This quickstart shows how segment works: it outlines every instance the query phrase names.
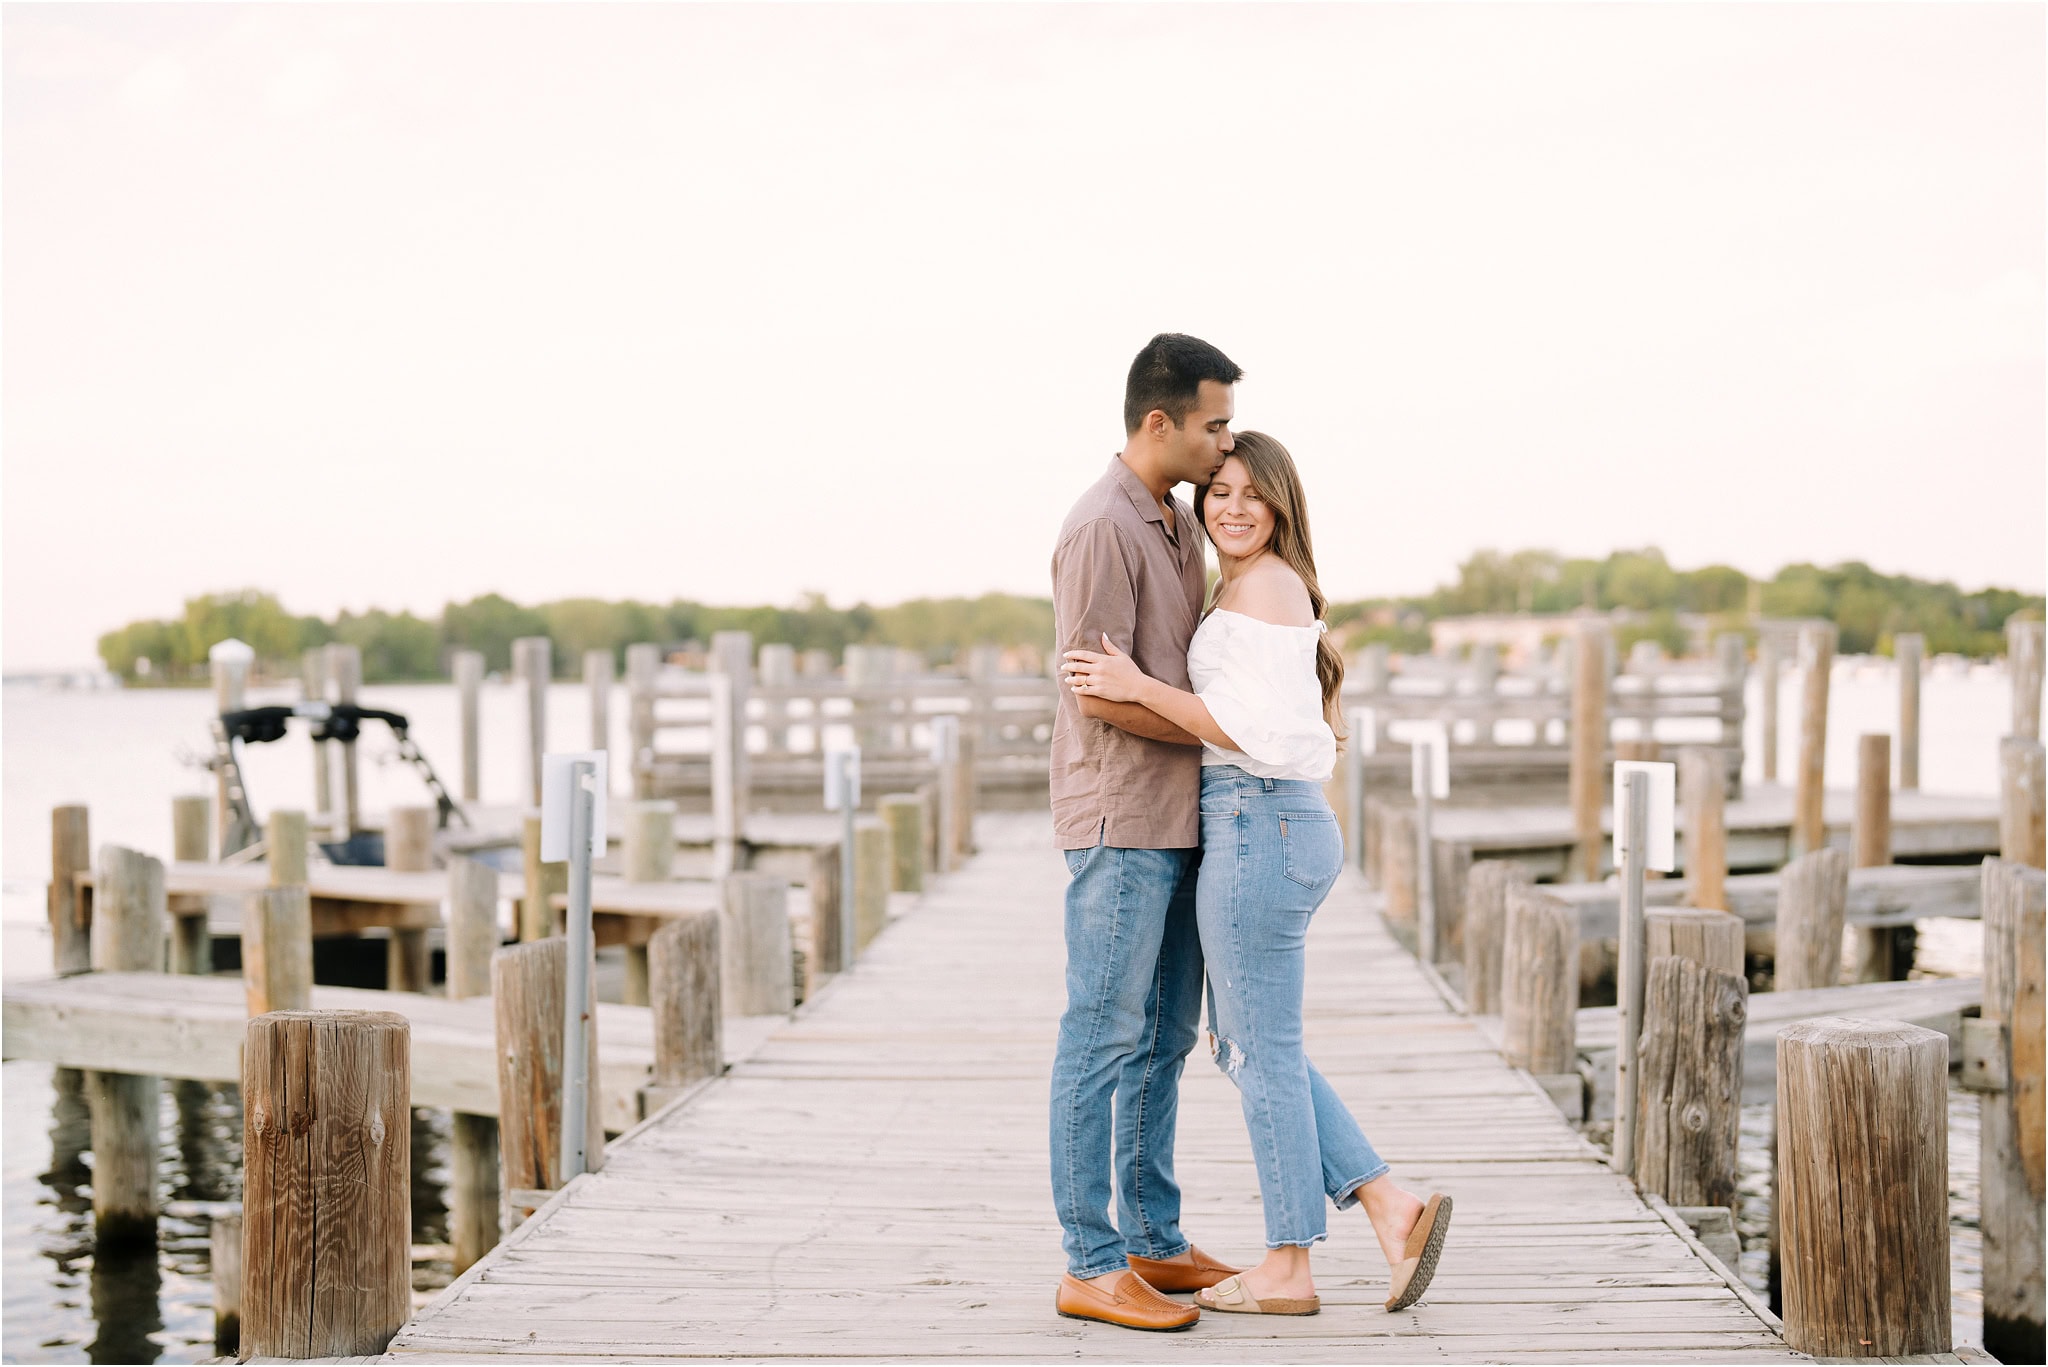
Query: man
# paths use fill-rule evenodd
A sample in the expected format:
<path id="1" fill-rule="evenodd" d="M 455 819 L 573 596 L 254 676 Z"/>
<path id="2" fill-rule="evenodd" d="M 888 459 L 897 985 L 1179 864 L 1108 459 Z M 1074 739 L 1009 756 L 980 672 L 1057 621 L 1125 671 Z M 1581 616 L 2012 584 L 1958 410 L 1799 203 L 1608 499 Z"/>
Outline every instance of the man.
<path id="1" fill-rule="evenodd" d="M 1201 752 L 1198 739 L 1141 706 L 1089 698 L 1062 687 L 1052 736 L 1050 783 L 1056 837 L 1070 868 L 1065 913 L 1067 999 L 1052 1076 L 1051 1169 L 1068 1268 L 1055 1299 L 1059 1314 L 1140 1329 L 1184 1329 L 1199 1319 L 1199 1310 L 1159 1294 L 1207 1288 L 1238 1270 L 1204 1257 L 1179 1231 L 1180 1197 L 1172 1166 L 1179 1077 L 1197 1035 L 1204 974 L 1195 914 Z M 1101 648 L 1105 634 L 1149 675 L 1185 689 L 1188 646 L 1200 618 L 1206 583 L 1202 536 L 1188 504 L 1170 496 L 1176 483 L 1207 483 L 1232 449 L 1233 389 L 1242 371 L 1218 349 L 1191 336 L 1161 333 L 1148 343 L 1130 366 L 1125 401 L 1126 446 L 1065 519 L 1052 564 L 1058 651 Z M 1113 1156 L 1116 1218 L 1108 1218 Z"/>

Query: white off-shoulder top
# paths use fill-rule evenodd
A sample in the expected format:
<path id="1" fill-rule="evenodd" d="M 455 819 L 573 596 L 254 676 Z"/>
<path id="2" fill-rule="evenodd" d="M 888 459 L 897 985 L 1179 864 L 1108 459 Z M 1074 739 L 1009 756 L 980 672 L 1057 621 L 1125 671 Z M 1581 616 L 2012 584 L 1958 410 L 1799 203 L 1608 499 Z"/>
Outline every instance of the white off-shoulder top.
<path id="1" fill-rule="evenodd" d="M 1305 627 L 1274 624 L 1236 612 L 1216 608 L 1198 626 L 1189 648 L 1188 671 L 1191 684 L 1220 728 L 1243 748 L 1230 750 L 1204 742 L 1204 766 L 1235 765 L 1258 777 L 1325 782 L 1335 769 L 1336 738 L 1325 718 L 1316 666 L 1317 644 L 1327 625 L 1320 621 Z"/>

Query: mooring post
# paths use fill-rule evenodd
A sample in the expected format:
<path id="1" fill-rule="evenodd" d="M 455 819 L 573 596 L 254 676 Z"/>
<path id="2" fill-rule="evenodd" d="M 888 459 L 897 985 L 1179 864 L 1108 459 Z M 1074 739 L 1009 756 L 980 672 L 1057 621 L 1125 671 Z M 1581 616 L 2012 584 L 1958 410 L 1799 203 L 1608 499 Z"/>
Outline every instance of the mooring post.
<path id="1" fill-rule="evenodd" d="M 1766 782 L 1774 782 L 1778 779 L 1779 759 L 1779 735 L 1781 646 L 1777 637 L 1760 629 L 1758 637 L 1757 668 L 1760 684 L 1761 733 L 1760 738 L 1762 779 Z"/>
<path id="2" fill-rule="evenodd" d="M 1776 1042 L 1780 1218 L 1785 1336 L 1792 1349 L 1819 1357 L 1895 1358 L 1948 1353 L 1951 1348 L 1948 1177 L 1947 1036 L 1896 1022 L 1824 1017 L 1783 1026 Z"/>
<path id="3" fill-rule="evenodd" d="M 1507 898 L 1512 888 L 1530 888 L 1534 883 L 1526 867 L 1515 861 L 1484 860 L 1474 863 L 1467 877 L 1463 931 L 1464 995 L 1467 1012 L 1476 1015 L 1498 1015 L 1502 1013 L 1501 988 Z"/>
<path id="4" fill-rule="evenodd" d="M 524 891 L 519 907 L 519 941 L 535 942 L 558 934 L 552 897 L 566 892 L 567 864 L 561 861 L 542 861 L 542 822 L 538 812 L 529 812 L 522 820 L 522 844 Z"/>
<path id="5" fill-rule="evenodd" d="M 958 808 L 960 803 L 960 773 L 963 731 L 960 718 L 952 713 L 935 717 L 932 724 L 932 753 L 937 772 L 935 788 L 935 873 L 951 872 L 959 864 L 960 844 L 956 829 Z"/>
<path id="6" fill-rule="evenodd" d="M 434 868 L 433 840 L 439 811 L 433 806 L 392 807 L 387 815 L 385 839 L 385 867 L 391 871 L 424 872 Z M 393 927 L 387 942 L 387 990 L 422 993 L 431 987 L 431 954 L 426 928 Z"/>
<path id="7" fill-rule="evenodd" d="M 302 811 L 273 810 L 266 826 L 268 889 L 245 896 L 242 913 L 242 962 L 247 1010 L 252 1018 L 275 1011 L 308 1009 L 313 981 L 311 918 L 306 847 L 307 817 Z"/>
<path id="8" fill-rule="evenodd" d="M 2044 648 L 2044 623 L 2037 620 L 2023 620 L 2015 618 L 2006 623 L 2007 650 L 2011 687 L 2012 722 L 2010 734 L 2018 738 L 2039 741 L 2043 694 Z"/>
<path id="9" fill-rule="evenodd" d="M 1852 829 L 1853 867 L 1881 867 L 1891 863 L 1891 812 L 1890 735 L 1873 733 L 1859 736 L 1856 799 Z M 1915 948 L 1913 926 L 1894 927 L 1855 927 L 1851 932 L 1852 982 L 1864 983 L 1905 980 L 1911 967 Z"/>
<path id="10" fill-rule="evenodd" d="M 1836 629 L 1831 623 L 1804 627 L 1800 637 L 1803 674 L 1799 761 L 1790 845 L 1794 856 L 1817 850 L 1825 845 L 1824 779 L 1829 687 L 1836 642 Z"/>
<path id="11" fill-rule="evenodd" d="M 466 649 L 455 651 L 451 658 L 452 673 L 458 694 L 460 747 L 459 752 L 459 779 L 461 800 L 467 803 L 480 801 L 480 693 L 485 670 L 485 659 L 481 652 Z"/>
<path id="12" fill-rule="evenodd" d="M 1775 990 L 1784 991 L 1837 986 L 1839 979 L 1850 860 L 1846 851 L 1830 848 L 1797 857 L 1781 871 L 1776 919 Z"/>
<path id="13" fill-rule="evenodd" d="M 809 942 L 806 954 L 807 977 L 805 997 L 809 1001 L 816 993 L 826 977 L 842 970 L 844 951 L 841 878 L 842 850 L 838 845 L 817 846 L 811 851 L 808 890 L 810 902 Z"/>
<path id="14" fill-rule="evenodd" d="M 327 671 L 336 702 L 357 703 L 362 680 L 361 652 L 357 645 L 336 642 L 327 644 Z M 346 839 L 361 828 L 360 792 L 357 741 L 339 742 L 342 783 L 342 829 L 334 834 L 337 839 Z"/>
<path id="15" fill-rule="evenodd" d="M 88 807 L 81 805 L 59 805 L 52 809 L 52 875 L 48 890 L 47 911 L 52 943 L 53 971 L 61 977 L 91 971 L 91 902 L 78 885 L 78 877 L 92 868 Z"/>
<path id="16" fill-rule="evenodd" d="M 710 650 L 710 672 L 729 681 L 730 694 L 729 713 L 731 720 L 727 741 L 731 765 L 730 778 L 735 824 L 742 822 L 751 800 L 751 776 L 747 737 L 749 713 L 754 677 L 754 651 L 752 634 L 744 629 L 713 632 Z"/>
<path id="17" fill-rule="evenodd" d="M 202 975 L 212 972 L 210 930 L 208 920 L 208 897 L 202 893 L 172 896 L 167 903 L 170 916 L 170 971 L 175 974 Z M 203 795 L 173 797 L 173 859 L 178 862 L 206 862 L 209 849 L 210 799 Z"/>
<path id="18" fill-rule="evenodd" d="M 243 1357 L 295 1359 L 379 1355 L 411 1315 L 411 1112 L 409 1024 L 404 1016 L 383 1011 L 293 1011 L 273 1012 L 249 1021 L 244 1046 L 244 1275 L 241 1335 Z"/>
<path id="19" fill-rule="evenodd" d="M 457 1274 L 481 1259 L 500 1239 L 499 1128 L 497 1117 L 455 1111 L 451 1134 L 450 1227 Z M 498 871 L 480 861 L 460 856 L 449 859 L 449 905 L 446 990 L 451 1001 L 490 995 L 492 960 L 500 945 Z"/>
<path id="20" fill-rule="evenodd" d="M 1690 886 L 1687 904 L 1697 908 L 1726 909 L 1727 844 L 1725 822 L 1726 772 L 1719 749 L 1687 746 L 1680 749 L 1677 758 L 1679 798 L 1684 817 L 1684 871 Z"/>
<path id="21" fill-rule="evenodd" d="M 552 677 L 552 642 L 547 636 L 516 638 L 512 644 L 512 658 L 515 675 L 520 682 L 525 702 L 525 740 L 528 805 L 538 807 L 541 801 L 542 773 L 547 734 L 547 693 Z"/>
<path id="22" fill-rule="evenodd" d="M 1575 1021 L 1578 991 L 1578 932 L 1576 911 L 1536 888 L 1511 884 L 1506 890 L 1506 920 L 1501 987 L 1504 1053 L 1512 1064 L 1540 1077 L 1575 1073 Z"/>
<path id="23" fill-rule="evenodd" d="M 1899 696 L 1899 729 L 1898 788 L 1902 791 L 1916 791 L 1919 787 L 1920 722 L 1921 718 L 1920 689 L 1925 637 L 1917 633 L 1903 633 L 1894 637 L 1893 645 Z"/>
<path id="24" fill-rule="evenodd" d="M 854 895 L 856 946 L 863 953 L 867 946 L 885 926 L 887 917 L 891 856 L 887 825 L 879 816 L 860 816 L 854 823 L 855 868 Z"/>
<path id="25" fill-rule="evenodd" d="M 2044 878 L 2041 870 L 2001 859 L 1989 859 L 1982 866 L 1984 995 L 1980 1020 L 1964 1020 L 1962 1086 L 1980 1093 L 1980 1175 L 1985 1349 L 2007 1363 L 2042 1360 L 2044 1345 L 2043 1263 L 2044 963 Z"/>
<path id="26" fill-rule="evenodd" d="M 662 883 L 672 880 L 676 846 L 675 821 L 677 810 L 675 801 L 664 799 L 637 800 L 627 806 L 622 854 L 625 880 L 632 883 Z M 649 944 L 628 944 L 624 948 L 626 973 L 623 994 L 625 1005 L 649 1005 Z"/>
<path id="27" fill-rule="evenodd" d="M 652 643 L 634 643 L 626 648 L 626 667 L 629 690 L 630 793 L 638 799 L 654 796 L 652 768 L 655 738 L 655 700 L 661 661 L 660 648 Z"/>
<path id="28" fill-rule="evenodd" d="M 1638 1047 L 1642 1029 L 1645 980 L 1644 888 L 1649 818 L 1649 780 L 1646 774 L 1631 772 L 1624 775 L 1616 818 L 1616 854 L 1621 876 L 1618 979 L 1619 1034 L 1616 1053 L 1615 1122 L 1612 1150 L 1613 1166 L 1624 1175 L 1632 1174 L 1635 1155 L 1635 1123 L 1639 1092 Z"/>
<path id="29" fill-rule="evenodd" d="M 710 799 L 712 811 L 712 848 L 711 877 L 718 881 L 738 869 L 742 822 L 739 755 L 735 747 L 734 733 L 743 733 L 742 696 L 731 673 L 712 673 L 707 679 L 710 714 Z"/>
<path id="30" fill-rule="evenodd" d="M 952 841 L 954 866 L 975 852 L 975 823 L 979 805 L 980 788 L 977 755 L 980 742 L 974 734 L 963 732 L 957 736 L 955 744 L 956 757 L 948 839 Z"/>
<path id="31" fill-rule="evenodd" d="M 591 1169 L 587 1132 L 595 1108 L 590 1100 L 594 1069 L 587 1041 L 595 1037 L 591 974 L 594 943 L 591 903 L 591 865 L 596 796 L 596 765 L 588 761 L 575 761 L 570 767 L 566 984 L 564 995 L 563 1066 L 562 1177 L 564 1182 Z"/>
<path id="32" fill-rule="evenodd" d="M 592 649 L 586 651 L 584 657 L 584 678 L 590 709 L 590 738 L 588 749 L 595 751 L 610 752 L 610 701 L 614 680 L 614 657 L 611 649 Z"/>
<path id="33" fill-rule="evenodd" d="M 329 742 L 312 741 L 313 797 L 312 809 L 324 834 L 334 834 L 328 830 L 333 804 L 333 792 Z M 329 677 L 327 652 L 324 646 L 314 646 L 303 651 L 301 659 L 301 699 L 307 703 L 328 703 Z"/>
<path id="34" fill-rule="evenodd" d="M 565 937 L 553 936 L 533 942 L 504 947 L 491 960 L 500 1129 L 502 1226 L 508 1233 L 563 1180 L 562 1140 L 565 1090 L 563 1060 L 568 951 Z M 591 1107 L 583 1132 L 585 1161 L 595 1168 L 603 1149 L 601 1112 Z M 586 1068 L 595 1073 L 597 1041 L 594 1029 L 585 1040 Z"/>
<path id="35" fill-rule="evenodd" d="M 87 1070 L 85 1080 L 91 1120 L 92 1190 L 97 1244 L 108 1248 L 154 1243 L 158 1210 L 156 1184 L 160 1082 L 156 1076 Z M 101 972 L 161 972 L 165 965 L 167 911 L 162 866 L 156 858 L 109 844 L 101 849 L 95 876 L 94 914 L 91 927 L 92 968 Z"/>
<path id="36" fill-rule="evenodd" d="M 243 1214 L 238 1210 L 211 1216 L 209 1234 L 209 1262 L 213 1293 L 215 1346 L 223 1355 L 236 1355 L 239 1349 L 243 1268 Z"/>
<path id="37" fill-rule="evenodd" d="M 790 643 L 763 643 L 758 650 L 758 684 L 764 689 L 785 690 L 795 684 L 797 665 L 795 648 Z M 790 707 L 786 694 L 764 700 L 764 736 L 767 748 L 773 751 L 788 752 Z"/>
<path id="38" fill-rule="evenodd" d="M 839 812 L 841 822 L 839 849 L 840 866 L 835 898 L 840 923 L 837 934 L 837 954 L 828 959 L 840 971 L 850 970 L 857 958 L 859 946 L 856 905 L 858 884 L 855 828 L 860 796 L 859 750 L 838 749 L 826 752 L 824 804 L 827 810 Z"/>
<path id="39" fill-rule="evenodd" d="M 241 649 L 230 651 L 226 647 L 239 645 L 238 641 L 217 643 L 209 655 L 215 715 L 242 710 L 246 706 L 245 692 L 249 661 Z M 215 849 L 222 858 L 244 847 L 255 835 L 238 827 L 231 800 L 232 781 L 227 768 L 216 768 L 213 804 Z M 231 739 L 228 743 L 231 750 L 236 743 Z"/>
<path id="40" fill-rule="evenodd" d="M 2001 740 L 2000 757 L 2001 798 L 2000 821 L 2001 858 L 2039 868 L 2044 866 L 2044 852 L 2048 852 L 2048 806 L 2044 806 L 2044 745 L 2038 740 L 2010 736 Z"/>
<path id="41" fill-rule="evenodd" d="M 642 1113 L 651 1114 L 679 1089 L 696 1080 L 717 1075 L 723 1070 L 721 977 L 723 970 L 719 914 L 706 911 L 671 920 L 649 942 L 650 985 L 655 1054 L 651 1085 L 643 1091 Z"/>
<path id="42" fill-rule="evenodd" d="M 1574 665 L 1571 710 L 1571 740 L 1569 785 L 1575 843 L 1569 872 L 1575 881 L 1596 882 L 1602 875 L 1603 836 L 1601 818 L 1606 785 L 1606 756 L 1609 744 L 1608 699 L 1609 672 L 1607 659 L 1612 640 L 1603 622 L 1580 621 L 1574 640 Z"/>
<path id="43" fill-rule="evenodd" d="M 1747 988 L 1741 969 L 1741 921 L 1725 913 L 1693 911 L 1678 916 L 1723 918 L 1733 926 L 1710 923 L 1711 952 L 1723 961 L 1733 957 L 1735 971 L 1686 955 L 1652 953 L 1646 984 L 1643 1032 L 1639 1050 L 1632 1167 L 1639 1191 L 1663 1196 L 1673 1206 L 1734 1206 Z M 1706 927 L 1667 924 L 1667 932 Z"/>
<path id="44" fill-rule="evenodd" d="M 793 949 L 788 918 L 788 883 L 782 876 L 763 873 L 739 873 L 726 877 L 723 888 L 723 916 L 719 935 L 722 963 L 721 1001 L 736 1014 L 743 1016 L 785 1014 L 794 1009 Z M 884 837 L 882 874 L 887 877 L 886 828 L 875 822 Z"/>
<path id="45" fill-rule="evenodd" d="M 890 852 L 890 886 L 892 891 L 921 892 L 923 885 L 923 828 L 924 804 L 915 794 L 886 794 L 878 800 L 878 812 L 888 829 Z"/>

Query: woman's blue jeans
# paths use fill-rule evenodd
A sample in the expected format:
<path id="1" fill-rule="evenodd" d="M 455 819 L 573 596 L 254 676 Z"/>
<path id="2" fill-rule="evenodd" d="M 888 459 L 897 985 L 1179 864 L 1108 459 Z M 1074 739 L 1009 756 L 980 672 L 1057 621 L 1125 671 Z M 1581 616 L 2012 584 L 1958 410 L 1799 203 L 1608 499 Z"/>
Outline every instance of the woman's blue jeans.
<path id="1" fill-rule="evenodd" d="M 1326 1237 L 1325 1195 L 1342 1210 L 1356 1203 L 1356 1188 L 1388 1171 L 1353 1117 L 1303 1051 L 1305 947 L 1309 922 L 1335 882 L 1343 864 L 1342 834 L 1318 784 L 1256 777 L 1233 765 L 1203 769 L 1201 808 L 1202 851 L 1196 910 L 1209 981 L 1210 1031 L 1217 1064 L 1237 1085 L 1260 1181 L 1268 1247 L 1312 1245 Z"/>
<path id="2" fill-rule="evenodd" d="M 1180 1228 L 1181 1194 L 1172 1172 L 1179 1087 L 1183 1066 L 1198 1037 L 1203 981 L 1202 957 L 1194 909 L 1196 849 L 1134 849 L 1100 845 L 1065 852 L 1071 877 L 1065 907 L 1067 1005 L 1061 1021 L 1051 1083 L 1050 1140 L 1052 1186 L 1070 1274 L 1085 1280 L 1128 1267 L 1127 1255 L 1170 1260 L 1190 1247 Z M 1116 1219 L 1109 1219 L 1113 1160 Z"/>

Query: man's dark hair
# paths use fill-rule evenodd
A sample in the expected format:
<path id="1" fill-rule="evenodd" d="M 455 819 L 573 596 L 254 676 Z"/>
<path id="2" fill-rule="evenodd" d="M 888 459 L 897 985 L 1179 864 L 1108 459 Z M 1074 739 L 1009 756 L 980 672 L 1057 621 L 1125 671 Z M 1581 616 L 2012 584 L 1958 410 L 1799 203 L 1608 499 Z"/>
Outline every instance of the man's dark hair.
<path id="1" fill-rule="evenodd" d="M 1161 409 L 1178 428 L 1199 400 L 1199 383 L 1209 379 L 1229 386 L 1238 382 L 1244 372 L 1215 346 L 1186 334 L 1164 333 L 1154 336 L 1133 360 L 1127 380 L 1124 416 L 1127 436 L 1136 432 L 1149 412 Z"/>

